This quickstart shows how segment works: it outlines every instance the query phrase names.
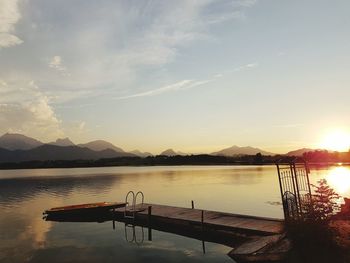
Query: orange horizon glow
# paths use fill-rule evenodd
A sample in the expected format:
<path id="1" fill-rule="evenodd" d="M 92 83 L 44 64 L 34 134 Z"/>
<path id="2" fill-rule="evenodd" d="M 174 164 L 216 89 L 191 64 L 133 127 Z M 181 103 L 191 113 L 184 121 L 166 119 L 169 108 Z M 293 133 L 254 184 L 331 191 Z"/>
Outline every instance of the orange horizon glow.
<path id="1" fill-rule="evenodd" d="M 334 130 L 327 133 L 322 139 L 320 145 L 319 143 L 320 148 L 334 151 L 343 152 L 349 151 L 350 147 L 350 133 L 340 129 L 336 130 Z"/>

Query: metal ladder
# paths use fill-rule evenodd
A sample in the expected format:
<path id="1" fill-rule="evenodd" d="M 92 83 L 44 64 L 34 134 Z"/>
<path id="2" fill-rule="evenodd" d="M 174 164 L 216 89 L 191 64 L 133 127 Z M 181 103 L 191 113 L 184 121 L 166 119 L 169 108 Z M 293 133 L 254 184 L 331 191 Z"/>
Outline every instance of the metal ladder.
<path id="1" fill-rule="evenodd" d="M 139 195 L 141 196 L 141 205 L 140 210 L 144 209 L 143 208 L 144 200 L 144 196 L 143 192 L 139 191 L 135 194 L 133 191 L 129 191 L 126 196 L 125 200 L 126 206 L 125 204 L 124 214 L 124 218 L 128 218 L 133 219 L 135 218 L 135 214 L 138 210 L 136 212 L 136 202 Z M 132 199 L 131 202 L 131 209 L 129 209 L 130 205 L 130 204 L 128 201 L 130 194 Z"/>

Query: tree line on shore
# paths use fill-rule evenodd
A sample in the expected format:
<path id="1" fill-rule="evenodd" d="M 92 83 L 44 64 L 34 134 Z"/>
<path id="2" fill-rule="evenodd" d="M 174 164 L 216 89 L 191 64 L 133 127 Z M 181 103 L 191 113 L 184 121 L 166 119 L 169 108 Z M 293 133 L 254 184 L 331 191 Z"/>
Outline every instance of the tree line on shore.
<path id="1" fill-rule="evenodd" d="M 180 156 L 182 155 L 170 156 L 161 155 L 145 157 L 127 157 L 105 158 L 94 160 L 56 160 L 36 161 L 14 162 L 0 163 L 0 169 L 16 169 L 39 168 L 62 168 L 85 167 L 123 166 L 144 166 L 167 165 L 256 165 L 273 164 L 277 162 L 284 162 L 286 163 L 297 160 L 304 160 L 313 163 L 324 164 L 341 162 L 346 163 L 350 163 L 350 151 L 343 153 L 317 150 L 310 152 L 304 153 L 302 157 L 280 155 L 266 156 L 259 153 L 255 155 L 223 156 L 217 156 L 206 154 L 192 155 Z"/>

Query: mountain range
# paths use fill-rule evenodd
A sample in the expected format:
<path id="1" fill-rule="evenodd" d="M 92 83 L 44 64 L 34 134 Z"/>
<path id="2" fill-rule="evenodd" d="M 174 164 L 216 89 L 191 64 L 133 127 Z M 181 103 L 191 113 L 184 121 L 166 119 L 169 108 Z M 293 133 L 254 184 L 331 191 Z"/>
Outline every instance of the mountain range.
<path id="1" fill-rule="evenodd" d="M 136 156 L 129 153 L 120 153 L 113 151 L 115 150 L 107 149 L 100 151 L 94 151 L 90 149 L 86 148 L 82 148 L 77 146 L 58 146 L 49 144 L 45 144 L 38 147 L 28 150 L 9 150 L 0 148 L 0 163 L 9 162 L 39 161 L 58 160 L 95 160 L 103 158 L 129 157 Z"/>
<path id="2" fill-rule="evenodd" d="M 0 137 L 0 162 L 20 162 L 24 161 L 37 160 L 41 161 L 46 160 L 75 160 L 96 159 L 122 157 L 143 157 L 152 156 L 152 154 L 148 152 L 142 152 L 138 150 L 127 152 L 109 142 L 102 140 L 97 140 L 82 144 L 75 144 L 68 138 L 58 139 L 54 142 L 44 143 L 40 141 L 21 134 L 7 133 Z M 261 149 L 248 146 L 246 147 L 240 147 L 235 145 L 210 154 L 212 155 L 223 156 L 253 155 L 260 153 L 263 155 L 277 155 L 273 153 L 265 151 Z M 165 156 L 187 155 L 189 154 L 171 149 L 168 149 L 160 153 Z M 292 156 L 299 156 L 306 152 L 314 150 L 312 149 L 305 148 L 289 152 L 285 155 Z"/>

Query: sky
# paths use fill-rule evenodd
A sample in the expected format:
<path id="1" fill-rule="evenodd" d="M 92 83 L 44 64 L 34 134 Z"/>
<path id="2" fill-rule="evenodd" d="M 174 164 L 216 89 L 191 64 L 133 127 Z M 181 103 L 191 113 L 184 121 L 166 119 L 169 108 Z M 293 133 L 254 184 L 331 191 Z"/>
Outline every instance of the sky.
<path id="1" fill-rule="evenodd" d="M 0 134 L 8 132 L 21 133 L 47 142 L 66 137 L 78 144 L 102 138 L 128 151 L 136 149 L 158 153 L 168 148 L 193 153 L 210 152 L 234 145 L 259 147 L 272 152 L 281 153 L 304 147 L 317 147 L 325 136 L 334 130 L 350 133 L 350 73 L 350 1 L 300 0 L 291 1 L 275 0 L 179 0 L 175 1 L 153 0 L 103 0 L 99 1 L 83 0 L 0 0 Z"/>

